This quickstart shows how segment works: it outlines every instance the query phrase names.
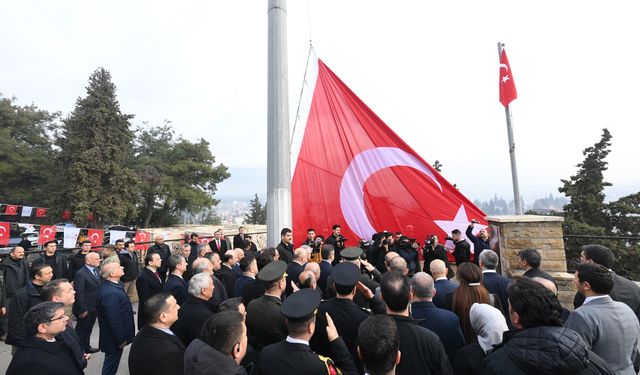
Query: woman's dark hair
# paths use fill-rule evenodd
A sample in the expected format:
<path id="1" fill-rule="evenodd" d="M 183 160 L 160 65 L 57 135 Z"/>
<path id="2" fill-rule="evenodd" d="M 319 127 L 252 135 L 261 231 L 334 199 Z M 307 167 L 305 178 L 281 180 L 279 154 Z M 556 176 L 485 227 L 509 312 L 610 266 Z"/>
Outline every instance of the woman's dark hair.
<path id="1" fill-rule="evenodd" d="M 466 262 L 458 266 L 456 277 L 459 282 L 459 286 L 453 294 L 452 305 L 452 311 L 460 318 L 460 325 L 463 331 L 465 338 L 468 343 L 475 342 L 477 338 L 470 321 L 470 308 L 475 303 L 481 303 L 490 304 L 490 299 L 489 294 L 485 287 L 481 284 L 483 277 L 481 269 L 476 265 L 470 262 Z"/>

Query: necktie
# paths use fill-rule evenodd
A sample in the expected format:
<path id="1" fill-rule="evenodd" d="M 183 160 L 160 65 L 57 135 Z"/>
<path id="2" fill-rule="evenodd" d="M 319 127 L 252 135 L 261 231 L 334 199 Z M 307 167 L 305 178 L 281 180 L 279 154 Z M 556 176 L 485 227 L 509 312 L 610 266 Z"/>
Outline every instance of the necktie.
<path id="1" fill-rule="evenodd" d="M 93 272 L 94 276 L 96 279 L 97 280 L 99 280 L 99 276 L 97 268 L 93 268 Z"/>
<path id="2" fill-rule="evenodd" d="M 162 282 L 159 274 L 156 270 L 154 273 L 159 282 L 162 284 Z"/>
<path id="3" fill-rule="evenodd" d="M 218 250 L 220 250 L 221 249 L 220 244 L 220 240 L 216 240 L 216 242 Z"/>

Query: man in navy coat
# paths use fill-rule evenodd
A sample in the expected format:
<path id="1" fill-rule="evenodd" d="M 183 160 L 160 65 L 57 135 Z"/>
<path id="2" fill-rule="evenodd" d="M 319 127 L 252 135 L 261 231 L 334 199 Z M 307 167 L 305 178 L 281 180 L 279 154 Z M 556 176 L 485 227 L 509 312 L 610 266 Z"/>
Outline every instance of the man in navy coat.
<path id="1" fill-rule="evenodd" d="M 333 270 L 332 263 L 335 257 L 335 251 L 332 245 L 324 245 L 321 251 L 322 262 L 319 263 L 321 272 L 320 277 L 318 281 L 318 285 L 322 290 L 324 295 L 326 295 L 327 279 L 331 274 Z"/>
<path id="2" fill-rule="evenodd" d="M 101 275 L 104 280 L 99 289 L 96 301 L 96 307 L 100 329 L 99 344 L 101 351 L 105 353 L 105 358 L 102 370 L 102 375 L 115 375 L 125 346 L 129 345 L 132 341 L 134 337 L 134 325 L 132 305 L 122 286 L 119 281 L 124 274 L 123 268 L 118 263 L 112 262 L 104 265 L 101 271 Z"/>
<path id="3" fill-rule="evenodd" d="M 508 298 L 507 289 L 512 280 L 504 276 L 497 273 L 496 270 L 499 260 L 499 255 L 492 250 L 485 250 L 480 253 L 479 260 L 480 268 L 482 269 L 483 277 L 482 283 L 488 291 L 488 292 L 497 296 L 500 301 L 502 312 L 506 320 L 510 325 L 510 321 L 508 307 Z"/>
<path id="4" fill-rule="evenodd" d="M 83 349 L 87 353 L 94 353 L 99 350 L 90 346 L 90 336 L 97 317 L 96 306 L 96 298 L 100 284 L 100 255 L 96 252 L 90 252 L 85 255 L 84 265 L 77 271 L 74 281 L 74 288 L 76 292 L 75 300 L 72 310 L 77 319 L 77 324 L 75 329 L 80 339 Z"/>
<path id="5" fill-rule="evenodd" d="M 434 281 L 435 288 L 437 292 L 433 298 L 433 302 L 437 307 L 441 308 L 445 308 L 446 304 L 446 296 L 456 290 L 459 285 L 447 279 L 447 273 L 448 271 L 444 262 L 440 259 L 436 259 L 431 262 L 429 267 Z"/>

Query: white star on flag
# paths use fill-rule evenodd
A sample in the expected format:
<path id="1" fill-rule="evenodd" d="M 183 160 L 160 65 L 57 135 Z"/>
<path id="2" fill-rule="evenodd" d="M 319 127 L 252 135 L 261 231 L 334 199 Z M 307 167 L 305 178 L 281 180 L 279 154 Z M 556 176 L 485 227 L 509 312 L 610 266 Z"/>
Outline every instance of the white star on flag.
<path id="1" fill-rule="evenodd" d="M 468 226 L 471 224 L 467 216 L 466 211 L 462 203 L 459 209 L 456 214 L 454 219 L 449 221 L 445 220 L 434 220 L 434 223 L 440 227 L 446 234 L 446 236 L 451 236 L 451 232 L 455 229 L 460 230 L 464 239 L 468 241 L 471 247 L 471 252 L 475 254 L 474 246 L 473 242 L 469 240 L 465 233 Z M 482 224 L 476 223 L 473 228 L 472 233 L 475 235 L 483 229 L 487 228 L 487 226 Z M 446 241 L 445 246 L 449 248 L 454 248 L 455 246 L 452 241 Z"/>
<path id="2" fill-rule="evenodd" d="M 502 77 L 502 83 L 506 83 L 510 78 L 509 79 L 509 75 L 506 75 Z"/>

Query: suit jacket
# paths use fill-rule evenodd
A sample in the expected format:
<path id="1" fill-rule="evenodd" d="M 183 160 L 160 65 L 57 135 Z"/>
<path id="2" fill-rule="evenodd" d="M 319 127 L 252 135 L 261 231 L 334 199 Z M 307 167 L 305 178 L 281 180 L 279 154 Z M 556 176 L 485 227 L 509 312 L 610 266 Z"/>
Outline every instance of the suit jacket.
<path id="1" fill-rule="evenodd" d="M 319 264 L 321 272 L 320 277 L 318 281 L 318 285 L 322 290 L 326 296 L 327 278 L 331 275 L 333 268 L 333 267 L 329 261 L 324 261 L 324 260 L 319 263 Z"/>
<path id="2" fill-rule="evenodd" d="M 138 333 L 134 339 L 129 354 L 128 361 L 129 373 L 132 375 L 166 375 L 183 374 L 183 359 L 185 347 L 179 338 L 156 328 L 146 325 Z"/>
<path id="3" fill-rule="evenodd" d="M 632 281 L 618 275 L 612 271 L 612 274 L 614 283 L 613 288 L 610 293 L 610 297 L 615 301 L 622 302 L 629 306 L 633 310 L 639 321 L 640 321 L 640 287 Z M 585 297 L 579 292 L 577 292 L 574 299 L 574 306 L 576 309 L 583 304 Z"/>
<path id="4" fill-rule="evenodd" d="M 220 240 L 220 247 L 219 249 L 215 239 L 214 239 L 208 243 L 212 251 L 218 253 L 221 257 L 228 249 L 226 240 Z"/>
<path id="5" fill-rule="evenodd" d="M 171 329 L 183 343 L 186 348 L 194 339 L 199 337 L 203 325 L 209 317 L 210 317 L 216 312 L 205 300 L 189 295 L 186 301 L 181 307 L 178 312 L 179 319 L 174 324 Z"/>
<path id="6" fill-rule="evenodd" d="M 179 305 L 182 305 L 186 300 L 188 296 L 188 284 L 183 278 L 173 274 L 169 274 L 169 275 L 164 286 L 164 292 L 170 292 L 176 300 Z"/>
<path id="7" fill-rule="evenodd" d="M 220 275 L 221 279 L 230 298 L 234 297 L 235 287 L 236 275 L 232 269 L 223 264 L 220 270 Z"/>
<path id="8" fill-rule="evenodd" d="M 188 347 L 184 356 L 184 375 L 248 375 L 243 366 L 237 364 L 233 358 L 218 351 L 199 339 L 195 339 Z"/>
<path id="9" fill-rule="evenodd" d="M 259 362 L 260 374 L 265 375 L 295 374 L 316 375 L 325 375 L 337 373 L 331 369 L 336 367 L 342 370 L 342 374 L 357 374 L 358 372 L 352 360 L 348 350 L 341 337 L 331 342 L 332 352 L 332 358 L 335 365 L 329 364 L 327 358 L 322 358 L 312 351 L 308 345 L 283 341 L 268 346 L 262 351 Z"/>
<path id="10" fill-rule="evenodd" d="M 633 311 L 624 303 L 614 301 L 608 296 L 604 297 L 592 300 L 574 311 L 566 322 L 565 327 L 572 329 L 582 336 L 589 345 L 592 351 L 604 359 L 611 368 L 618 374 L 637 375 L 632 364 L 640 349 L 640 325 Z"/>
<path id="11" fill-rule="evenodd" d="M 135 281 L 139 274 L 138 261 L 138 257 L 136 253 L 122 251 L 118 256 L 122 267 L 124 268 L 124 275 L 121 279 L 122 282 L 128 282 Z"/>
<path id="12" fill-rule="evenodd" d="M 254 282 L 255 278 L 250 277 L 246 275 L 243 275 L 236 279 L 234 288 L 234 296 L 237 297 L 242 297 L 244 293 L 244 291 L 246 287 Z"/>
<path id="13" fill-rule="evenodd" d="M 288 296 L 292 294 L 293 290 L 291 286 L 291 281 L 293 281 L 296 285 L 299 284 L 299 275 L 304 271 L 304 266 L 294 261 L 288 264 L 286 271 L 287 275 L 286 280 L 286 286 L 285 295 Z"/>
<path id="14" fill-rule="evenodd" d="M 512 282 L 512 280 L 495 272 L 483 272 L 483 279 L 482 283 L 488 291 L 489 293 L 493 294 L 500 300 L 501 306 L 501 310 L 507 322 L 510 322 L 508 307 L 508 298 L 507 289 L 508 285 Z"/>
<path id="15" fill-rule="evenodd" d="M 435 280 L 434 285 L 436 290 L 436 294 L 433 298 L 433 302 L 437 307 L 442 308 L 446 308 L 447 303 L 446 302 L 446 296 L 456 290 L 459 285 L 451 281 L 442 279 L 443 280 Z"/>
<path id="16" fill-rule="evenodd" d="M 72 310 L 73 314 L 77 317 L 84 312 L 92 312 L 96 311 L 96 299 L 100 284 L 100 279 L 95 277 L 93 273 L 84 265 L 76 274 L 74 281 L 75 299 Z"/>
<path id="17" fill-rule="evenodd" d="M 423 301 L 425 302 L 415 302 L 411 304 L 412 317 L 419 321 L 420 325 L 436 333 L 441 340 L 448 357 L 452 363 L 456 352 L 466 344 L 461 330 L 458 316 L 454 313 L 450 311 L 436 307 L 433 302 Z"/>
<path id="18" fill-rule="evenodd" d="M 30 374 L 53 375 L 62 375 L 85 374 L 73 356 L 68 348 L 62 341 L 49 342 L 32 336 L 24 339 L 19 349 L 14 356 L 13 356 L 6 372 L 7 375 L 23 375 Z"/>
<path id="19" fill-rule="evenodd" d="M 234 250 L 236 248 L 244 249 L 244 235 L 236 234 L 233 238 L 233 246 Z"/>
<path id="20" fill-rule="evenodd" d="M 217 312 L 219 305 L 224 301 L 230 298 L 228 293 L 223 283 L 218 276 L 214 275 L 212 277 L 214 288 L 213 296 L 208 302 L 214 312 Z"/>
<path id="21" fill-rule="evenodd" d="M 78 252 L 69 258 L 69 275 L 70 275 L 72 279 L 71 278 L 72 281 L 75 276 L 75 275 L 85 264 L 85 255 L 87 254 L 83 254 L 81 253 L 83 252 L 79 251 Z"/>
<path id="22" fill-rule="evenodd" d="M 167 259 L 171 255 L 171 251 L 168 245 L 163 243 L 162 245 L 154 244 L 147 250 L 147 254 L 155 253 L 159 254 L 162 260 L 161 267 L 157 270 L 161 275 L 164 274 L 165 276 L 168 268 Z"/>
<path id="23" fill-rule="evenodd" d="M 525 277 L 533 278 L 535 277 L 539 277 L 544 278 L 553 282 L 556 283 L 555 279 L 548 273 L 539 269 L 540 268 L 531 268 L 522 275 Z"/>
<path id="24" fill-rule="evenodd" d="M 87 368 L 87 361 L 84 357 L 85 352 L 80 342 L 80 339 L 75 330 L 73 326 L 68 322 L 67 328 L 61 333 L 55 337 L 56 341 L 60 341 L 64 343 L 69 349 L 73 357 L 81 368 Z"/>
<path id="25" fill-rule="evenodd" d="M 251 345 L 258 351 L 268 345 L 284 340 L 287 336 L 288 332 L 284 316 L 281 314 L 280 309 L 282 302 L 279 298 L 268 295 L 262 295 L 262 296 L 250 302 L 246 310 L 246 322 L 248 334 L 255 339 L 255 343 Z"/>
<path id="26" fill-rule="evenodd" d="M 108 353 L 118 351 L 117 346 L 125 342 L 132 342 L 134 335 L 134 327 L 133 312 L 131 303 L 123 288 L 122 284 L 109 281 L 104 281 L 99 289 L 96 302 L 96 307 L 99 325 L 99 346 L 102 352 Z"/>
<path id="27" fill-rule="evenodd" d="M 139 331 L 143 327 L 146 322 L 144 315 L 144 303 L 152 296 L 163 291 L 164 285 L 164 280 L 159 280 L 151 270 L 145 267 L 136 281 L 136 286 L 139 299 L 138 311 L 137 315 L 138 327 Z"/>

